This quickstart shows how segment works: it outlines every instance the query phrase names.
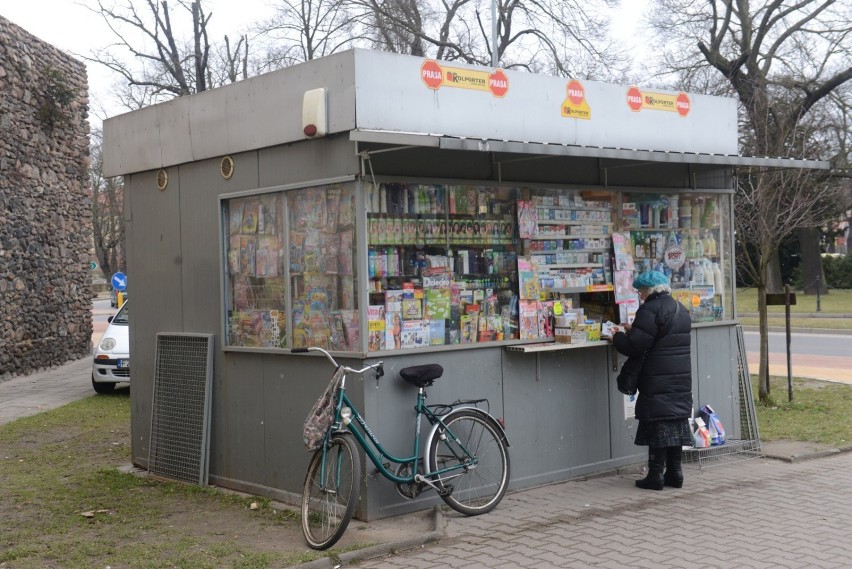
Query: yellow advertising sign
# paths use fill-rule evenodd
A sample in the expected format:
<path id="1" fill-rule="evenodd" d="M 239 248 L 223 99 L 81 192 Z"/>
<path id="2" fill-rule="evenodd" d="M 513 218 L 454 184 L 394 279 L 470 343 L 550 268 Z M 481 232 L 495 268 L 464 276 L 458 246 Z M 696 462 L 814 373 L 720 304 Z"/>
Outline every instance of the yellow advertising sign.
<path id="1" fill-rule="evenodd" d="M 584 88 L 580 82 L 576 80 L 571 80 L 566 87 L 566 99 L 562 102 L 561 109 L 561 116 L 569 118 L 587 120 L 591 120 L 591 110 L 585 98 Z"/>
<path id="2" fill-rule="evenodd" d="M 444 85 L 474 90 L 489 91 L 489 73 L 485 72 L 466 69 L 447 67 L 443 67 L 444 77 Z"/>
<path id="3" fill-rule="evenodd" d="M 654 110 L 668 111 L 675 112 L 677 107 L 676 104 L 676 95 L 646 92 L 643 95 L 643 108 Z"/>

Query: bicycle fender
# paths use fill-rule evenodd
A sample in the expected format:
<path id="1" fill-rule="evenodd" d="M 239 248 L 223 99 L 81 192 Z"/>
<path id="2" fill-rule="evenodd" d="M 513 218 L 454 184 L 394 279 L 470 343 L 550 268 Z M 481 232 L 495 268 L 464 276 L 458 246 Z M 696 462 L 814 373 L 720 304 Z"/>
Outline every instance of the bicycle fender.
<path id="1" fill-rule="evenodd" d="M 492 425 L 500 435 L 501 439 L 505 443 L 507 447 L 510 445 L 503 426 L 491 415 L 485 411 L 473 405 L 458 406 L 448 413 L 440 417 L 442 421 L 449 419 L 455 414 L 461 411 L 471 411 L 478 415 Z M 430 467 L 428 459 L 428 455 L 432 441 L 435 436 L 441 423 L 436 423 L 431 429 L 424 444 L 422 460 L 426 474 L 430 474 Z"/>

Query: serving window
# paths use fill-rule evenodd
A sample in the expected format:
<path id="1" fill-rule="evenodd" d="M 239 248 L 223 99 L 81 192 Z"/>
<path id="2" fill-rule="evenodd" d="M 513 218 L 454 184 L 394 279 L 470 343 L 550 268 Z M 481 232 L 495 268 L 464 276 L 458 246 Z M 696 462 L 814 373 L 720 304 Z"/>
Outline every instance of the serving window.
<path id="1" fill-rule="evenodd" d="M 222 213 L 225 278 L 225 345 L 231 347 L 278 349 L 315 346 L 334 351 L 361 353 L 502 341 L 555 339 L 559 314 L 573 315 L 593 332 L 606 320 L 628 322 L 639 304 L 631 283 L 637 273 L 653 268 L 670 276 L 674 296 L 689 308 L 694 322 L 727 319 L 732 313 L 732 261 L 730 252 L 731 195 L 719 192 L 619 192 L 601 188 L 563 189 L 441 183 L 363 182 L 353 181 L 222 198 Z M 367 245 L 359 254 L 357 243 Z"/>

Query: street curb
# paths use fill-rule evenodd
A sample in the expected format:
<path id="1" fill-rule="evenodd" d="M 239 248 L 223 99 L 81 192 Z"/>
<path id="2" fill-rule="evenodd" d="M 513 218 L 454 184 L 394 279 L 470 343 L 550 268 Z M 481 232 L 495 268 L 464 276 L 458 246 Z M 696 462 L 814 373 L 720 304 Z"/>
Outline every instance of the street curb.
<path id="1" fill-rule="evenodd" d="M 391 543 L 381 544 L 350 552 L 343 553 L 338 556 L 323 558 L 291 566 L 292 568 L 305 569 L 334 569 L 344 564 L 351 564 L 389 555 L 406 550 L 421 547 L 429 543 L 438 541 L 444 537 L 444 530 L 443 514 L 440 506 L 435 506 L 433 513 L 433 531 L 411 538 Z"/>
<path id="2" fill-rule="evenodd" d="M 762 454 L 764 458 L 776 460 L 789 463 L 797 463 L 809 460 L 817 459 L 849 452 L 852 452 L 852 446 L 846 446 L 844 447 L 827 449 L 792 455 L 766 453 L 765 450 Z"/>
<path id="3" fill-rule="evenodd" d="M 829 329 L 815 328 L 791 328 L 791 333 L 818 334 L 843 335 L 852 335 L 852 330 Z M 767 331 L 771 332 L 786 333 L 786 327 L 782 326 L 769 326 Z M 749 326 L 743 325 L 742 327 L 744 331 L 753 332 L 758 332 L 759 330 L 758 326 Z"/>

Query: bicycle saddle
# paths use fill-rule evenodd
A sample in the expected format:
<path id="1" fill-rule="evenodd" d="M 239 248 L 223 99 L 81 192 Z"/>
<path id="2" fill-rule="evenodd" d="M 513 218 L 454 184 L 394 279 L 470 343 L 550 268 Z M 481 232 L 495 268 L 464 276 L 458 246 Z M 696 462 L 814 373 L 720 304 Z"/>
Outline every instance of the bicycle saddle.
<path id="1" fill-rule="evenodd" d="M 426 364 L 424 365 L 412 366 L 400 370 L 399 375 L 407 382 L 419 388 L 430 386 L 433 384 L 434 380 L 442 376 L 443 370 L 442 366 L 435 364 Z"/>

